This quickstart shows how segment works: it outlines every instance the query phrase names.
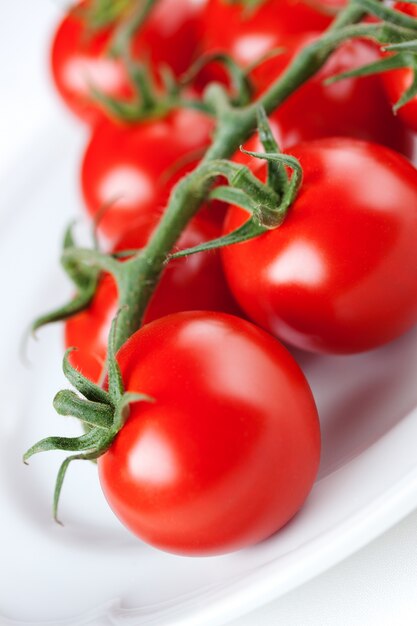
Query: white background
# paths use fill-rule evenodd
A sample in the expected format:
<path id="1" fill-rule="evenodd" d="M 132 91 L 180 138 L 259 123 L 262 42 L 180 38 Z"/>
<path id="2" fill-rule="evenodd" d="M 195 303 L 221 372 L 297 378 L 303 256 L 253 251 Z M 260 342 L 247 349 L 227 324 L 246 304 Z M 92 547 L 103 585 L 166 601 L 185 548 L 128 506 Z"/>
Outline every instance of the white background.
<path id="1" fill-rule="evenodd" d="M 271 625 L 300 626 L 415 626 L 417 622 L 417 512 L 357 554 L 314 580 L 258 611 L 234 622 L 233 626 Z M 50 85 L 47 68 L 48 43 L 51 30 L 63 3 L 41 0 L 32 3 L 26 0 L 1 1 L 0 42 L 1 76 L 0 121 L 0 177 L 3 200 L 7 197 L 7 183 L 10 171 L 19 173 L 22 187 L 25 181 L 25 171 L 19 172 L 22 153 L 32 155 L 35 166 L 37 147 L 37 129 L 51 116 L 61 115 L 63 125 L 73 125 L 75 132 L 80 132 L 75 122 L 61 109 Z M 7 209 L 1 200 L 0 207 Z"/>

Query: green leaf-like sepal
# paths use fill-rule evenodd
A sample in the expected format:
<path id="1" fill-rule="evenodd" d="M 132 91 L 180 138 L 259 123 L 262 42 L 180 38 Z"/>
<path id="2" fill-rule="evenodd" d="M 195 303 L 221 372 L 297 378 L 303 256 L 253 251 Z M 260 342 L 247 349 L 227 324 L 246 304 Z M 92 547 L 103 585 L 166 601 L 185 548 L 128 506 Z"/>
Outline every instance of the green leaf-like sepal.
<path id="1" fill-rule="evenodd" d="M 393 109 L 395 113 L 402 107 L 404 106 L 417 96 L 417 65 L 413 72 L 413 79 L 411 84 L 402 95 L 398 101 L 394 104 Z"/>
<path id="2" fill-rule="evenodd" d="M 109 429 L 113 425 L 114 410 L 111 406 L 98 402 L 89 401 L 79 397 L 77 394 L 69 390 L 61 390 L 55 397 L 53 403 L 55 409 L 59 415 L 66 416 L 72 416 L 89 425 Z"/>
<path id="3" fill-rule="evenodd" d="M 63 361 L 63 372 L 69 382 L 87 399 L 94 402 L 99 402 L 111 405 L 112 403 L 109 393 L 85 377 L 75 368 L 71 364 L 69 358 L 70 354 L 76 350 L 76 348 L 70 348 L 65 353 Z"/>
<path id="4" fill-rule="evenodd" d="M 98 268 L 84 265 L 80 263 L 74 255 L 70 255 L 69 252 L 77 249 L 73 235 L 73 223 L 67 229 L 64 236 L 61 263 L 66 273 L 73 283 L 76 289 L 76 294 L 69 302 L 53 311 L 37 318 L 33 323 L 31 327 L 32 332 L 35 332 L 42 327 L 48 324 L 66 320 L 87 308 L 90 304 L 95 294 L 99 279 L 100 272 Z"/>
<path id="5" fill-rule="evenodd" d="M 229 76 L 233 91 L 233 95 L 230 101 L 236 106 L 244 106 L 250 102 L 253 92 L 253 86 L 246 69 L 244 69 L 235 61 L 231 55 L 223 52 L 205 53 L 197 59 L 189 69 L 181 78 L 180 87 L 185 87 L 192 83 L 202 70 L 208 65 L 212 63 L 217 63 L 222 66 Z"/>
<path id="6" fill-rule="evenodd" d="M 141 402 L 152 403 L 156 401 L 149 396 L 145 394 L 126 392 L 122 397 L 118 403 L 114 415 L 113 432 L 118 433 L 122 429 L 128 418 L 130 413 L 130 405 Z"/>
<path id="7" fill-rule="evenodd" d="M 281 225 L 285 218 L 288 210 L 296 198 L 302 184 L 303 176 L 303 171 L 301 165 L 297 159 L 293 156 L 285 154 L 269 153 L 262 153 L 247 151 L 241 148 L 242 152 L 251 156 L 273 162 L 277 162 L 290 168 L 293 172 L 291 179 L 287 185 L 279 205 L 276 210 L 262 213 L 262 224 L 267 227 L 272 229 Z"/>
<path id="8" fill-rule="evenodd" d="M 168 260 L 180 258 L 201 252 L 218 249 L 220 248 L 250 240 L 263 234 L 269 230 L 268 228 L 259 224 L 254 217 L 252 217 L 240 227 L 234 231 L 224 236 L 199 245 L 192 248 L 182 250 L 169 256 Z"/>
<path id="9" fill-rule="evenodd" d="M 116 358 L 117 326 L 120 310 L 112 322 L 109 336 L 107 358 L 109 394 L 115 407 L 118 405 L 124 393 L 124 386 L 120 368 Z"/>
<path id="10" fill-rule="evenodd" d="M 271 153 L 275 154 L 280 153 L 280 149 L 271 129 L 266 113 L 262 106 L 257 109 L 257 120 L 259 137 L 266 153 Z M 282 162 L 270 159 L 268 162 L 268 177 L 267 181 L 269 186 L 273 189 L 280 195 L 287 189 L 289 183 L 289 179 L 285 168 Z"/>
<path id="11" fill-rule="evenodd" d="M 396 69 L 400 69 L 408 66 L 409 61 L 399 54 L 395 56 L 391 56 L 363 66 L 329 77 L 324 81 L 327 85 L 349 78 L 362 77 L 390 71 Z"/>
<path id="12" fill-rule="evenodd" d="M 381 3 L 376 0 L 354 0 L 355 4 L 359 4 L 360 8 L 374 16 L 378 17 L 382 20 L 391 24 L 412 30 L 417 31 L 417 20 L 411 16 L 391 8 L 386 5 Z"/>
<path id="13" fill-rule="evenodd" d="M 25 454 L 23 458 L 25 464 L 33 456 L 41 452 L 58 450 L 61 451 L 92 451 L 97 448 L 97 444 L 102 440 L 102 428 L 95 428 L 88 433 L 79 437 L 73 437 L 69 438 L 63 437 L 49 437 L 40 441 L 30 448 Z"/>

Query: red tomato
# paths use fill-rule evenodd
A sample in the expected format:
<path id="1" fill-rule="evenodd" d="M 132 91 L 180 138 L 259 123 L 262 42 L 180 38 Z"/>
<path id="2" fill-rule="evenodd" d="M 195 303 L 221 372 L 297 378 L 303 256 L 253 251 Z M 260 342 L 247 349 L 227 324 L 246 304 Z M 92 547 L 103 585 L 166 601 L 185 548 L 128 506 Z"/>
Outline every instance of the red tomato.
<path id="1" fill-rule="evenodd" d="M 306 141 L 333 136 L 347 136 L 380 143 L 408 155 L 412 153 L 412 138 L 401 122 L 394 116 L 386 96 L 379 76 L 347 79 L 331 85 L 323 84 L 326 78 L 375 61 L 380 57 L 376 47 L 369 42 L 358 40 L 351 40 L 342 45 L 330 58 L 320 72 L 289 97 L 271 116 L 279 144 L 284 148 Z M 303 47 L 317 38 L 318 34 L 309 34 L 293 39 L 288 48 L 288 52 L 265 62 L 252 73 L 259 94 L 280 76 L 292 58 L 298 54 Z"/>
<path id="2" fill-rule="evenodd" d="M 266 0 L 253 13 L 244 9 L 241 4 L 228 3 L 224 0 L 209 0 L 207 10 L 205 34 L 205 47 L 207 51 L 226 51 L 239 63 L 246 66 L 256 62 L 268 52 L 283 45 L 289 37 L 311 31 L 322 31 L 330 24 L 332 18 L 320 12 L 309 3 L 298 0 Z"/>
<path id="3" fill-rule="evenodd" d="M 111 237 L 118 237 L 126 230 L 126 226 L 131 220 L 150 213 L 159 214 L 165 206 L 170 192 L 175 183 L 188 171 L 195 167 L 198 158 L 209 144 L 213 121 L 201 113 L 193 110 L 177 110 L 164 119 L 137 124 L 131 127 L 117 125 L 105 121 L 94 130 L 83 160 L 81 176 L 83 194 L 88 210 L 93 217 L 104 207 L 109 206 L 100 224 L 101 230 Z"/>
<path id="4" fill-rule="evenodd" d="M 100 106 L 93 101 L 90 94 L 92 85 L 107 95 L 124 100 L 129 99 L 133 94 L 128 77 L 122 63 L 109 57 L 109 48 L 114 32 L 114 27 L 106 28 L 91 34 L 79 10 L 89 3 L 81 2 L 68 12 L 58 27 L 54 39 L 51 54 L 52 72 L 57 89 L 67 105 L 76 115 L 92 124 L 96 123 L 104 114 Z M 154 8 L 145 24 L 136 35 L 133 45 L 135 58 L 149 60 L 154 67 L 168 64 L 177 76 L 184 72 L 190 65 L 195 57 L 201 36 L 201 22 L 202 6 L 192 0 L 161 0 Z"/>
<path id="5" fill-rule="evenodd" d="M 413 70 L 410 68 L 403 68 L 382 73 L 382 76 L 385 88 L 390 101 L 393 104 L 397 103 L 406 90 L 410 87 L 413 81 Z M 398 110 L 398 117 L 413 131 L 417 132 L 417 97 L 414 97 L 405 105 Z M 417 19 L 417 6 L 409 3 L 395 3 L 394 8 Z"/>
<path id="6" fill-rule="evenodd" d="M 299 159 L 304 171 L 304 180 L 301 191 L 282 226 L 246 243 L 237 244 L 223 250 L 223 259 L 227 277 L 233 293 L 249 317 L 284 341 L 303 349 L 326 353 L 354 353 L 374 348 L 395 338 L 412 326 L 417 319 L 417 171 L 407 160 L 385 147 L 356 140 L 334 138 L 304 144 L 294 148 L 289 152 Z M 226 220 L 226 232 L 230 232 L 247 220 L 247 212 L 232 206 Z"/>
<path id="7" fill-rule="evenodd" d="M 312 394 L 298 365 L 280 343 L 253 325 L 239 318 L 217 313 L 196 312 L 171 315 L 144 327 L 127 342 L 117 356 L 127 391 L 149 394 L 156 402 L 132 405 L 129 419 L 110 449 L 99 461 L 100 481 L 109 504 L 123 524 L 148 543 L 171 552 L 190 555 L 208 555 L 229 552 L 257 543 L 276 532 L 298 511 L 310 491 L 318 469 L 320 450 L 319 424 Z"/>
<path id="8" fill-rule="evenodd" d="M 219 254 L 214 251 L 195 254 L 189 258 L 172 261 L 167 267 L 149 305 L 145 315 L 144 324 L 170 313 L 191 310 L 214 310 L 238 314 L 239 310 L 230 293 L 224 277 Z M 112 320 L 117 312 L 118 304 L 118 296 L 116 284 L 111 276 L 106 273 L 101 280 L 93 301 L 88 309 L 68 320 L 65 327 L 65 347 L 76 347 L 80 349 L 72 355 L 72 362 L 91 380 L 98 381 L 101 375 L 106 356 L 108 336 Z M 212 224 L 200 219 L 192 222 L 184 232 L 178 244 L 179 249 L 192 247 L 220 236 L 219 229 Z M 148 219 L 135 224 L 116 245 L 114 251 L 132 250 L 144 247 L 156 223 Z"/>

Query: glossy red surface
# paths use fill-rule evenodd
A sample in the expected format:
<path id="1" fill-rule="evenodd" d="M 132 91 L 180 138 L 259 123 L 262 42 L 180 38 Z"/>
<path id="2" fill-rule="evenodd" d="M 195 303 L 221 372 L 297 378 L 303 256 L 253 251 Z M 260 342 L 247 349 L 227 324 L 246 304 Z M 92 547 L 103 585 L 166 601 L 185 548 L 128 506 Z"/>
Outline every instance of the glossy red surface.
<path id="1" fill-rule="evenodd" d="M 208 145 L 213 127 L 213 121 L 201 113 L 191 110 L 176 110 L 164 119 L 127 126 L 116 125 L 110 122 L 104 122 L 94 130 L 84 156 L 81 173 L 81 181 L 83 194 L 88 211 L 93 217 L 104 207 L 108 207 L 100 223 L 100 229 L 112 238 L 118 238 L 126 230 L 128 222 L 144 216 L 160 214 L 164 209 L 172 187 L 183 175 L 194 167 Z"/>
<path id="2" fill-rule="evenodd" d="M 282 227 L 253 240 L 223 249 L 223 258 L 226 274 L 234 295 L 248 316 L 286 342 L 307 350 L 334 353 L 351 353 L 371 349 L 397 337 L 417 321 L 417 171 L 407 160 L 382 146 L 348 139 L 327 139 L 295 147 L 289 152 L 299 159 L 304 171 L 304 184 Z M 247 213 L 237 207 L 229 209 L 225 230 L 230 233 L 247 219 Z"/>
<path id="3" fill-rule="evenodd" d="M 379 75 L 348 79 L 329 85 L 323 83 L 327 78 L 373 62 L 379 59 L 380 55 L 376 46 L 369 42 L 360 40 L 352 40 L 342 45 L 330 58 L 320 72 L 289 97 L 271 116 L 271 121 L 275 124 L 278 142 L 284 149 L 302 142 L 326 137 L 337 136 L 353 137 L 383 144 L 409 156 L 412 151 L 412 137 L 402 123 L 394 116 Z M 310 34 L 293 38 L 288 47 L 288 52 L 265 62 L 253 72 L 253 77 L 258 93 L 261 93 L 280 76 L 293 58 L 298 55 L 302 48 L 316 39 L 318 34 Z"/>
<path id="4" fill-rule="evenodd" d="M 127 390 L 150 394 L 156 402 L 137 404 L 131 407 L 131 415 L 109 451 L 99 461 L 100 480 L 108 502 L 121 521 L 143 540 L 167 551 L 190 555 L 207 555 L 233 551 L 258 542 L 274 533 L 296 513 L 309 493 L 318 469 L 320 446 L 319 424 L 313 398 L 302 372 L 290 354 L 273 338 L 244 320 L 217 313 L 183 313 L 161 319 L 145 327 L 128 341 L 119 353 L 118 358 Z"/>
<path id="5" fill-rule="evenodd" d="M 166 268 L 145 314 L 144 324 L 171 313 L 190 310 L 210 310 L 238 314 L 239 310 L 230 292 L 224 276 L 219 253 L 214 251 L 195 254 L 188 258 L 172 261 Z M 73 364 L 86 376 L 92 380 L 98 381 L 102 373 L 107 351 L 108 336 L 112 320 L 117 312 L 118 304 L 118 292 L 113 278 L 107 274 L 101 280 L 95 296 L 88 309 L 68 320 L 65 326 L 65 347 L 77 347 L 71 358 Z M 188 227 L 179 240 L 178 249 L 185 249 L 220 236 L 220 229 L 205 221 L 195 219 Z M 115 246 L 114 251 L 133 250 L 144 247 L 155 224 L 148 219 L 133 226 Z"/>
<path id="6" fill-rule="evenodd" d="M 63 19 L 56 31 L 51 52 L 51 66 L 56 87 L 66 104 L 77 116 L 91 124 L 95 124 L 104 117 L 103 109 L 91 98 L 91 89 L 92 85 L 107 95 L 125 100 L 130 98 L 134 95 L 122 62 L 109 57 L 109 50 L 114 34 L 114 27 L 110 27 L 91 34 L 79 9 L 87 6 L 89 2 L 79 2 Z M 169 66 L 177 76 L 184 72 L 191 64 L 197 53 L 202 33 L 202 6 L 190 0 L 160 0 L 146 22 L 135 37 L 133 48 L 135 58 L 150 61 L 156 70 L 163 64 Z"/>
<path id="7" fill-rule="evenodd" d="M 329 25 L 333 18 L 322 13 L 310 3 L 297 0 L 266 0 L 255 12 L 245 11 L 240 4 L 228 4 L 222 0 L 209 0 L 206 14 L 205 37 L 205 48 L 209 51 L 227 51 L 240 64 L 247 66 L 260 60 L 264 55 L 272 50 L 285 44 L 290 37 L 312 31 L 321 31 Z"/>

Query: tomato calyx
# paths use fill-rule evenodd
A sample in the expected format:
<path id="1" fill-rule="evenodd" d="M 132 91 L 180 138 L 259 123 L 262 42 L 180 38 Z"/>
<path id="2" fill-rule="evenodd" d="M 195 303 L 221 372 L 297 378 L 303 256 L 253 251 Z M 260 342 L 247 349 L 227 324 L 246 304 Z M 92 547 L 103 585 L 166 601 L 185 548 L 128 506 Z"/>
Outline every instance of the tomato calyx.
<path id="1" fill-rule="evenodd" d="M 95 294 L 98 285 L 100 274 L 100 269 L 94 266 L 83 264 L 73 257 L 68 257 L 66 253 L 70 250 L 76 249 L 76 245 L 73 234 L 73 223 L 67 229 L 64 236 L 63 245 L 63 253 L 61 259 L 61 264 L 65 272 L 72 282 L 75 288 L 75 295 L 69 302 L 55 310 L 39 317 L 31 324 L 31 332 L 34 333 L 42 327 L 49 324 L 65 320 L 86 309 L 90 304 Z"/>
<path id="2" fill-rule="evenodd" d="M 280 153 L 279 148 L 271 129 L 264 109 L 260 107 L 257 112 L 258 130 L 261 142 L 266 152 L 262 153 L 250 151 L 240 148 L 241 152 L 256 159 L 261 159 L 267 161 L 267 180 L 265 184 L 261 183 L 245 166 L 238 165 L 225 161 L 222 165 L 223 171 L 217 172 L 228 179 L 229 185 L 215 187 L 209 195 L 209 199 L 215 199 L 240 206 L 250 214 L 250 218 L 240 227 L 227 235 L 189 249 L 182 250 L 169 256 L 169 259 L 179 258 L 200 252 L 220 248 L 250 240 L 268 231 L 277 228 L 283 224 L 290 208 L 297 196 L 301 186 L 303 177 L 302 169 L 298 160 L 292 156 Z M 292 170 L 292 176 L 288 175 L 288 169 Z M 216 168 L 216 162 L 212 162 L 212 166 Z"/>
<path id="3" fill-rule="evenodd" d="M 90 381 L 71 365 L 69 358 L 74 349 L 67 350 L 63 362 L 63 372 L 67 379 L 71 383 L 78 393 L 68 390 L 61 390 L 55 397 L 53 404 L 55 409 L 59 415 L 76 417 L 83 425 L 85 433 L 78 437 L 48 437 L 38 442 L 25 453 L 23 459 L 26 465 L 31 457 L 41 452 L 56 450 L 76 453 L 67 457 L 60 466 L 57 476 L 53 501 L 53 516 L 56 522 L 60 523 L 58 516 L 58 509 L 62 487 L 69 466 L 73 460 L 96 460 L 110 448 L 114 440 L 126 422 L 129 416 L 131 404 L 141 402 L 154 402 L 153 398 L 145 394 L 135 393 L 125 393 L 121 372 L 115 356 L 117 316 L 112 324 L 109 339 L 107 367 L 108 371 L 108 391 Z"/>
<path id="4" fill-rule="evenodd" d="M 116 23 L 129 11 L 134 3 L 133 0 L 95 0 L 86 7 L 80 8 L 78 11 L 83 17 L 91 30 L 94 31 L 100 30 Z"/>
<path id="5" fill-rule="evenodd" d="M 357 31 L 356 36 L 367 37 L 382 44 L 381 53 L 388 53 L 384 57 L 374 62 L 330 77 L 325 80 L 325 84 L 331 84 L 345 79 L 368 76 L 407 68 L 411 70 L 413 77 L 410 85 L 393 105 L 393 110 L 396 114 L 399 109 L 405 105 L 417 95 L 417 19 L 394 8 L 390 8 L 374 0 L 364 0 L 362 4 L 368 13 L 384 21 L 376 24 L 363 24 L 352 29 Z"/>

